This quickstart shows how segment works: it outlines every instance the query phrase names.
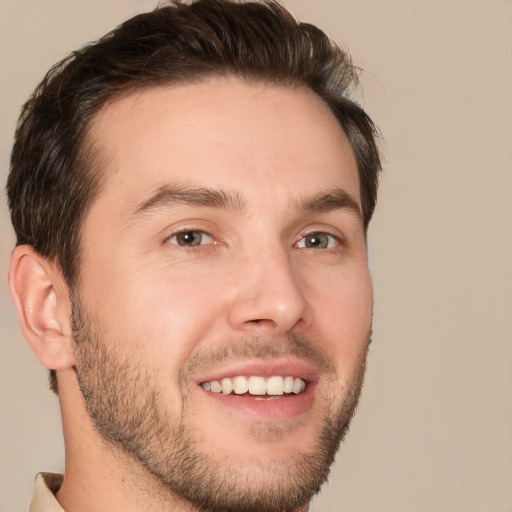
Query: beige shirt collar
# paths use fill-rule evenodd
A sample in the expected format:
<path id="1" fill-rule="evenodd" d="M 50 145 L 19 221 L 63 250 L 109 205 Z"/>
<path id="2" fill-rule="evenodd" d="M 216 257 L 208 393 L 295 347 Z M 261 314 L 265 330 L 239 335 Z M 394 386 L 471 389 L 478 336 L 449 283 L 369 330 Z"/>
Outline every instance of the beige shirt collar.
<path id="1" fill-rule="evenodd" d="M 54 473 L 40 473 L 35 477 L 34 491 L 29 510 L 29 512 L 65 512 L 56 499 L 55 494 L 59 489 L 62 483 L 63 475 Z"/>

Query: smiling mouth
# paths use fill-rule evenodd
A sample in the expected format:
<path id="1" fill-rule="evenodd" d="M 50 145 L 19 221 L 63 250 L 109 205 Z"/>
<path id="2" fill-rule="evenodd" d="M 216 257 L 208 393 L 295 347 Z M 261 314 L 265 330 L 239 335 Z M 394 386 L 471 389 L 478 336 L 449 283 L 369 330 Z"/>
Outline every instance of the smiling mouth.
<path id="1" fill-rule="evenodd" d="M 202 382 L 201 386 L 205 391 L 227 395 L 241 395 L 258 399 L 263 399 L 278 398 L 297 395 L 305 391 L 307 382 L 300 378 L 295 378 L 291 376 L 274 376 L 267 378 L 260 376 L 238 376 L 236 377 Z"/>

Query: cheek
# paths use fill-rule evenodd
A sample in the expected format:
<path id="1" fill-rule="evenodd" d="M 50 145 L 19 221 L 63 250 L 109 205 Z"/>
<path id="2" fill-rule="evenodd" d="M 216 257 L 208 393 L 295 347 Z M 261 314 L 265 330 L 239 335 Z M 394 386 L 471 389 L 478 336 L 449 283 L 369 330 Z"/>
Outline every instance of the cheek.
<path id="1" fill-rule="evenodd" d="M 116 343 L 122 343 L 124 349 L 135 353 L 142 352 L 145 358 L 155 362 L 155 368 L 164 361 L 166 367 L 172 366 L 178 368 L 187 358 L 192 350 L 208 333 L 222 313 L 218 294 L 220 285 L 211 274 L 207 280 L 204 275 L 181 272 L 174 269 L 163 269 L 151 264 L 134 268 L 130 264 L 121 265 L 100 273 L 109 276 L 107 284 L 103 287 L 100 279 L 91 278 L 84 290 L 90 298 L 87 303 L 92 309 L 92 313 L 106 326 Z"/>
<path id="2" fill-rule="evenodd" d="M 373 306 L 373 293 L 371 280 L 367 266 L 362 266 L 347 272 L 342 272 L 328 280 L 324 287 L 328 293 L 321 293 L 314 307 L 315 315 L 315 336 L 325 344 L 324 348 L 329 352 L 336 361 L 341 376 L 350 375 L 359 367 L 366 354 L 368 340 L 371 330 Z"/>

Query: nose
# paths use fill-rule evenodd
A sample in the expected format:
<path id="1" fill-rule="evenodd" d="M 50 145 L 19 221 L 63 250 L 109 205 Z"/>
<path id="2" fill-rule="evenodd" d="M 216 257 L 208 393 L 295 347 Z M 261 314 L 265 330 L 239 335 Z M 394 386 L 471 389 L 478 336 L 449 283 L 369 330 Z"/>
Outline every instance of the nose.
<path id="1" fill-rule="evenodd" d="M 284 249 L 281 247 L 247 259 L 240 267 L 235 295 L 229 314 L 229 322 L 232 328 L 236 330 L 261 334 L 265 332 L 280 336 L 285 335 L 293 330 L 302 329 L 311 323 L 313 315 L 313 310 L 306 297 L 305 284 L 300 274 Z"/>

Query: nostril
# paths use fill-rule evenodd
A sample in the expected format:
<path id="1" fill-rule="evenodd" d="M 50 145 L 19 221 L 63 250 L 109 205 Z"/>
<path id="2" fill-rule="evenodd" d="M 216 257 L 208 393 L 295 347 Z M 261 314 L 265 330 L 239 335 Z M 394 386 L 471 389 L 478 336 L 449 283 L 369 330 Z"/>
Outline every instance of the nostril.
<path id="1" fill-rule="evenodd" d="M 276 322 L 274 320 L 268 319 L 255 319 L 248 321 L 250 322 L 259 325 L 263 325 L 267 323 L 271 326 L 274 327 L 276 326 Z"/>

